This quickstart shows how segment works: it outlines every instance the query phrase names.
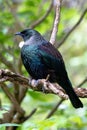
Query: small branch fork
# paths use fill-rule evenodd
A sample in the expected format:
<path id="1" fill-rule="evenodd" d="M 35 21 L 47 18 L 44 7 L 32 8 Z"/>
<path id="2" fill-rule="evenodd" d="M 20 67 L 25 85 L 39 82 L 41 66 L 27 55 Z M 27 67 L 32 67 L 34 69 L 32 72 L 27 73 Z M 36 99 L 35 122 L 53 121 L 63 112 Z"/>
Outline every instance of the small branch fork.
<path id="1" fill-rule="evenodd" d="M 46 80 L 48 79 L 41 79 L 37 80 L 31 79 L 33 80 L 23 77 L 25 76 L 22 76 L 18 74 L 16 74 L 8 70 L 0 70 L 0 84 L 5 83 L 3 82 L 9 81 L 14 83 L 17 82 L 19 84 L 23 85 L 25 87 L 33 89 L 33 90 L 43 92 L 43 89 L 45 93 L 52 93 L 57 95 L 61 98 L 64 99 L 68 99 L 68 97 L 63 89 L 57 84 L 53 84 L 48 81 Z M 87 98 L 87 88 L 80 88 L 76 87 L 77 88 L 74 88 L 76 93 L 78 96 L 79 97 L 83 98 Z M 87 78 L 86 77 L 84 81 L 81 81 L 85 83 L 87 82 Z M 14 99 L 13 97 L 13 99 L 12 102 Z M 81 85 L 79 86 L 81 87 Z M 83 86 L 83 83 L 82 84 Z"/>

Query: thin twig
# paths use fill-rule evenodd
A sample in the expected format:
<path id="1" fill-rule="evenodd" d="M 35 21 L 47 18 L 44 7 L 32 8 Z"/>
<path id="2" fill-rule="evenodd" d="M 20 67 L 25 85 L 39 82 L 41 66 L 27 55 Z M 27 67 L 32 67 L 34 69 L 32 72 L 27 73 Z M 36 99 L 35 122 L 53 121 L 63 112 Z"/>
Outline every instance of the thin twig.
<path id="1" fill-rule="evenodd" d="M 47 116 L 46 119 L 51 117 L 56 111 L 60 105 L 61 105 L 64 100 L 62 99 L 59 101 L 58 102 L 55 106 L 50 112 Z"/>
<path id="2" fill-rule="evenodd" d="M 54 45 L 55 44 L 56 36 L 58 31 L 58 27 L 60 19 L 60 10 L 61 0 L 56 0 L 56 14 L 54 23 L 51 35 L 50 39 L 50 43 Z"/>
<path id="3" fill-rule="evenodd" d="M 22 63 L 21 56 L 19 56 L 18 65 L 18 73 L 22 74 Z"/>
<path id="4" fill-rule="evenodd" d="M 40 18 L 36 21 L 33 22 L 35 23 L 33 23 L 28 27 L 33 28 L 34 28 L 38 25 L 42 23 L 47 17 L 50 13 L 53 6 L 53 0 L 51 0 L 51 2 L 50 6 L 46 12 L 46 14 L 45 14 Z"/>
<path id="5" fill-rule="evenodd" d="M 29 115 L 25 117 L 24 116 L 23 122 L 27 120 L 34 115 L 37 109 L 35 109 L 37 108 L 33 109 Z"/>
<path id="6" fill-rule="evenodd" d="M 56 46 L 57 48 L 61 46 L 67 39 L 70 35 L 76 28 L 81 22 L 86 14 L 87 12 L 87 7 L 82 14 L 77 22 L 70 30 L 62 39 L 60 42 L 56 43 Z"/>
<path id="7" fill-rule="evenodd" d="M 87 82 L 87 77 L 76 87 L 79 88 L 84 84 Z"/>

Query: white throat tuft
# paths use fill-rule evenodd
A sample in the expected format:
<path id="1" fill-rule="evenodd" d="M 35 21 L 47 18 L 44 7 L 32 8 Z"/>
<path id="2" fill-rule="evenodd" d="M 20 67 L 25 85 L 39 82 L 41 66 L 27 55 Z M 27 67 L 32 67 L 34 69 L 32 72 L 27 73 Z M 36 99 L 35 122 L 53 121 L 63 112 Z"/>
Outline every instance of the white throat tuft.
<path id="1" fill-rule="evenodd" d="M 19 43 L 19 47 L 22 48 L 24 44 L 24 41 L 22 41 Z"/>

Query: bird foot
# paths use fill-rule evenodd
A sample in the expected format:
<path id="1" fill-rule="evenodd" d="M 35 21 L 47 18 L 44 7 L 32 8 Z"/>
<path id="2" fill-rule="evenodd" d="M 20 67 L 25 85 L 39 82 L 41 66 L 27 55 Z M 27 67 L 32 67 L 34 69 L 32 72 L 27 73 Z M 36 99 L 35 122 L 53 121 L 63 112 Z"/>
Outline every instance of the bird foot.
<path id="1" fill-rule="evenodd" d="M 38 89 L 42 91 L 43 93 L 47 93 L 47 82 L 49 82 L 45 80 L 47 79 L 40 79 L 36 80 L 31 78 L 29 78 L 29 85 L 33 87 L 33 90 L 38 90 Z"/>

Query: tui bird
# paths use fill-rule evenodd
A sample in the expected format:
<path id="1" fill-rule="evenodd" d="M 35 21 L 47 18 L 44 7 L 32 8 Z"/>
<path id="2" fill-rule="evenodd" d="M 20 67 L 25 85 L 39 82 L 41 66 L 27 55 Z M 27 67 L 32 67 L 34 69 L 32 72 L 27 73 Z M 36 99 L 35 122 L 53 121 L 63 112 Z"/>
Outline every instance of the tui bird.
<path id="1" fill-rule="evenodd" d="M 71 102 L 73 106 L 73 107 L 78 108 L 83 107 L 83 105 L 74 91 L 74 88 L 73 90 L 72 85 L 68 77 L 68 74 L 67 74 L 63 59 L 60 53 L 50 42 L 46 41 L 40 33 L 35 30 L 31 29 L 26 29 L 21 32 L 18 32 L 14 35 L 18 35 L 22 36 L 23 40 L 24 40 L 24 44 L 22 44 L 21 49 L 21 55 L 22 61 L 27 71 L 31 76 L 33 78 L 37 80 L 40 79 L 45 79 L 49 73 L 49 76 L 50 74 L 49 81 L 52 83 L 57 82 L 65 91 L 68 95 Z"/>

